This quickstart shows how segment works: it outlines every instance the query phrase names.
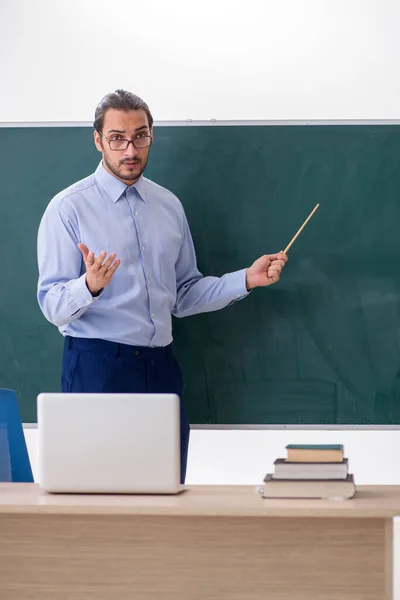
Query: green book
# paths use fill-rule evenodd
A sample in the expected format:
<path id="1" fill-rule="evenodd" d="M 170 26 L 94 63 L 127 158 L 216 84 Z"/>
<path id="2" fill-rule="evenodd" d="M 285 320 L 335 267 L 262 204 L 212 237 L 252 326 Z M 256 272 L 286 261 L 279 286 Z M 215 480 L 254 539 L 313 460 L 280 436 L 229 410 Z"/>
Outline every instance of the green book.
<path id="1" fill-rule="evenodd" d="M 311 450 L 334 450 L 343 451 L 345 447 L 341 444 L 290 444 L 285 447 L 288 449 Z"/>

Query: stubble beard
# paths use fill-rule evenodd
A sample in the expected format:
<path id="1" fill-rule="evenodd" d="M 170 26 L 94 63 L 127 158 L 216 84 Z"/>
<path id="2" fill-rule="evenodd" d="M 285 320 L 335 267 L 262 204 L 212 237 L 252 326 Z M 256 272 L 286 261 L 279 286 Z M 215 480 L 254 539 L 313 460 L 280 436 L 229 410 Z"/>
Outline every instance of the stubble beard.
<path id="1" fill-rule="evenodd" d="M 120 161 L 117 167 L 110 163 L 104 153 L 103 155 L 103 159 L 107 167 L 116 177 L 125 181 L 134 182 L 142 175 L 146 167 L 148 159 L 135 161 L 135 165 L 134 170 L 130 171 L 123 166 L 127 159 Z M 136 170 L 135 166 L 138 166 L 140 170 Z"/>

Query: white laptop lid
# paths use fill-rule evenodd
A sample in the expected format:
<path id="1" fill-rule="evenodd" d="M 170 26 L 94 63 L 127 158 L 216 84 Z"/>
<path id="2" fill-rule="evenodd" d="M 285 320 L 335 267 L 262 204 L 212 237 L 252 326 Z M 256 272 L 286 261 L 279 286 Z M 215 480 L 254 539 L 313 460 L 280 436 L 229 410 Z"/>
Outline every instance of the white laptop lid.
<path id="1" fill-rule="evenodd" d="M 38 484 L 45 490 L 51 492 L 95 493 L 175 493 L 181 490 L 180 481 L 180 421 L 179 398 L 176 394 L 94 394 L 42 393 L 37 398 L 38 418 Z"/>

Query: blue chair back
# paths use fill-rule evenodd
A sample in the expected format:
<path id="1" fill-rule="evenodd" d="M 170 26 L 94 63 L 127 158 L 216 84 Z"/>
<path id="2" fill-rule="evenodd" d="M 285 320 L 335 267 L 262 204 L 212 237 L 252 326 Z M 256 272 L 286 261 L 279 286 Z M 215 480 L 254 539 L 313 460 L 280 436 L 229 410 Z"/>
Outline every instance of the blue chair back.
<path id="1" fill-rule="evenodd" d="M 4 389 L 0 389 L 0 482 L 34 482 L 33 477 L 19 410 L 16 393 L 12 390 Z"/>

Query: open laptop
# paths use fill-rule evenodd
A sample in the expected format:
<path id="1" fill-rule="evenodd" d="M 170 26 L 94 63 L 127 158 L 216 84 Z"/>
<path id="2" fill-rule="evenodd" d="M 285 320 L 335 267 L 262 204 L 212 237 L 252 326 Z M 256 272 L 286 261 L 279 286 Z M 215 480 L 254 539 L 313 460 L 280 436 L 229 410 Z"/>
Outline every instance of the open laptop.
<path id="1" fill-rule="evenodd" d="M 37 398 L 38 416 L 38 483 L 43 490 L 55 493 L 78 493 L 175 494 L 185 489 L 180 484 L 180 418 L 179 397 L 174 394 L 149 394 L 41 393 Z"/>

